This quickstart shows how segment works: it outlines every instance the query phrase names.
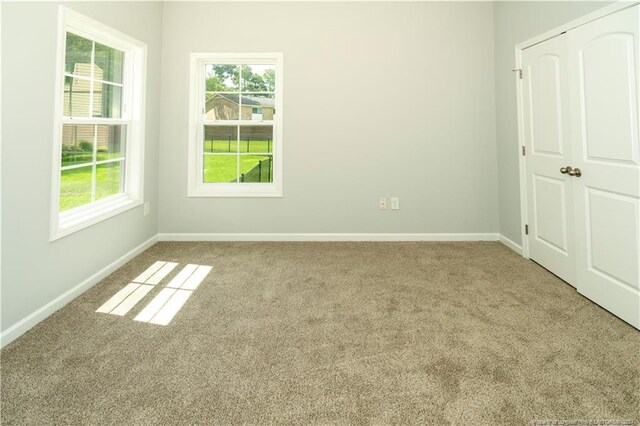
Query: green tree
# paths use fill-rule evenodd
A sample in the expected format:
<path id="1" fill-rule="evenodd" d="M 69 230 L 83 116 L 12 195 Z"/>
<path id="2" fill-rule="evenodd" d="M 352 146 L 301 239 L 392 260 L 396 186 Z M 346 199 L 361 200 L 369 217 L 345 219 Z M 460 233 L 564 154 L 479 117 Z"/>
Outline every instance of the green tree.
<path id="1" fill-rule="evenodd" d="M 247 91 L 256 92 L 267 91 L 265 82 L 261 75 L 253 73 L 250 66 L 244 65 L 242 67 L 242 73 L 243 85 L 242 90 Z"/>
<path id="2" fill-rule="evenodd" d="M 207 70 L 206 89 L 208 91 L 233 91 L 238 90 L 239 84 L 239 77 L 238 68 L 236 65 L 222 64 L 216 64 Z"/>
<path id="3" fill-rule="evenodd" d="M 212 65 L 207 71 L 206 88 L 207 91 L 235 91 L 239 90 L 240 82 L 238 66 L 225 64 Z M 250 66 L 246 65 L 240 66 L 243 84 L 242 91 L 255 92 L 269 92 L 275 90 L 275 70 L 268 69 L 261 75 L 253 72 Z"/>
<path id="4" fill-rule="evenodd" d="M 80 63 L 87 64 L 91 63 L 92 46 L 92 42 L 89 40 L 69 32 L 66 32 L 66 39 L 65 71 L 69 73 L 75 73 L 75 64 Z"/>
<path id="5" fill-rule="evenodd" d="M 222 82 L 221 84 L 219 77 L 215 75 L 211 76 L 206 79 L 206 91 L 223 91 L 227 88 L 226 87 Z"/>
<path id="6" fill-rule="evenodd" d="M 271 92 L 275 91 L 275 70 L 271 68 L 270 68 L 266 70 L 265 71 L 262 77 L 265 83 L 266 91 L 270 91 Z"/>

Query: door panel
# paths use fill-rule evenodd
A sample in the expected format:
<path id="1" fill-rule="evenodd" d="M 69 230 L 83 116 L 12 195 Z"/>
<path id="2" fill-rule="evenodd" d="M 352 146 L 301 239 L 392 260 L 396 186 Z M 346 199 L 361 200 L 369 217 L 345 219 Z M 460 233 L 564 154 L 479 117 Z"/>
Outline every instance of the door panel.
<path id="1" fill-rule="evenodd" d="M 586 238 L 588 254 L 587 261 L 589 270 L 597 272 L 605 278 L 633 288 L 638 289 L 639 271 L 635 266 L 637 260 L 640 256 L 640 239 L 638 233 L 629 232 L 623 227 L 611 227 L 610 222 L 631 223 L 638 223 L 640 219 L 638 212 L 639 208 L 639 203 L 637 199 L 594 189 L 586 188 L 587 194 L 586 218 L 587 222 L 587 234 Z M 617 253 L 613 257 L 611 253 Z"/>
<path id="2" fill-rule="evenodd" d="M 562 226 L 567 223 L 566 216 L 566 199 L 565 182 L 560 179 L 553 179 L 543 176 L 533 175 L 533 189 L 535 214 L 534 216 L 533 237 L 542 243 L 557 250 L 564 256 L 568 255 L 567 247 L 566 226 Z"/>
<path id="3" fill-rule="evenodd" d="M 530 91 L 531 152 L 537 154 L 559 156 L 563 156 L 563 139 L 562 124 L 560 76 L 560 58 L 556 55 L 544 54 L 531 63 L 528 68 Z"/>
<path id="4" fill-rule="evenodd" d="M 637 164 L 637 152 L 636 111 L 625 106 L 633 106 L 636 98 L 630 88 L 634 87 L 634 70 L 633 35 L 622 33 L 610 33 L 597 37 L 581 50 L 579 70 L 581 83 L 580 102 L 582 109 L 582 121 L 585 126 L 583 143 L 584 141 L 587 160 L 614 160 Z"/>
<path id="5" fill-rule="evenodd" d="M 574 157 L 571 166 L 580 168 L 584 175 L 572 178 L 576 205 L 575 218 L 577 280 L 579 292 L 636 327 L 640 329 L 640 217 L 639 213 L 640 191 L 640 176 L 638 138 L 638 104 L 640 7 L 636 6 L 597 20 L 568 32 L 570 76 L 570 92 L 573 114 L 571 120 L 572 149 Z"/>
<path id="6" fill-rule="evenodd" d="M 522 54 L 523 78 L 524 133 L 527 153 L 526 158 L 527 211 L 529 219 L 529 257 L 534 260 L 564 280 L 575 286 L 575 267 L 573 209 L 573 194 L 568 185 L 570 181 L 568 176 L 560 173 L 561 168 L 568 165 L 571 154 L 568 119 L 568 100 L 566 35 L 562 35 L 526 49 Z"/>

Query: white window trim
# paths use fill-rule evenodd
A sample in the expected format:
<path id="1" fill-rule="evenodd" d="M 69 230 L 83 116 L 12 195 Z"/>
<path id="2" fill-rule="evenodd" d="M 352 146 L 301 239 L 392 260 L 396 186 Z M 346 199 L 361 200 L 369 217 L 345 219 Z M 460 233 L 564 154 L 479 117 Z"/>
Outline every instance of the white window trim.
<path id="1" fill-rule="evenodd" d="M 54 134 L 53 143 L 50 241 L 56 240 L 131 209 L 142 205 L 144 182 L 144 149 L 145 131 L 146 69 L 147 45 L 138 40 L 63 6 L 59 6 L 54 119 Z M 59 203 L 63 117 L 63 101 L 66 34 L 68 30 L 76 34 L 125 52 L 123 103 L 127 105 L 123 117 L 127 123 L 125 151 L 125 182 L 124 194 L 120 194 L 63 212 L 59 212 Z M 87 121 L 100 121 L 93 119 L 89 120 L 75 119 L 77 125 Z"/>
<path id="2" fill-rule="evenodd" d="M 282 104 L 283 82 L 283 54 L 279 52 L 261 53 L 191 53 L 190 60 L 190 98 L 188 148 L 188 197 L 283 197 L 283 149 L 282 126 L 283 108 Z M 275 107 L 276 113 L 273 125 L 274 133 L 273 138 L 274 144 L 273 159 L 273 183 L 203 183 L 203 177 L 202 160 L 203 156 L 202 131 L 204 124 L 204 104 L 203 87 L 205 87 L 204 74 L 204 64 L 213 62 L 223 64 L 275 64 L 276 77 L 275 88 Z M 239 119 L 238 124 L 246 124 Z M 256 122 L 246 123 L 256 125 Z"/>

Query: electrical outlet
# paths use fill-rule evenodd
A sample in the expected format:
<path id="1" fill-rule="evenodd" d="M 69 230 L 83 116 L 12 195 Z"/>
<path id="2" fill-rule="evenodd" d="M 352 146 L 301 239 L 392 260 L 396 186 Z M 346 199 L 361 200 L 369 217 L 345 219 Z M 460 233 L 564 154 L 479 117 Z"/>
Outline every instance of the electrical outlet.
<path id="1" fill-rule="evenodd" d="M 385 197 L 381 197 L 379 200 L 379 209 L 382 210 L 386 210 L 387 208 L 387 198 Z"/>
<path id="2" fill-rule="evenodd" d="M 145 202 L 143 208 L 143 214 L 144 216 L 148 216 L 150 213 L 150 204 L 149 202 Z"/>
<path id="3" fill-rule="evenodd" d="M 391 209 L 394 210 L 398 210 L 400 209 L 399 198 L 397 197 L 392 197 L 391 200 Z"/>

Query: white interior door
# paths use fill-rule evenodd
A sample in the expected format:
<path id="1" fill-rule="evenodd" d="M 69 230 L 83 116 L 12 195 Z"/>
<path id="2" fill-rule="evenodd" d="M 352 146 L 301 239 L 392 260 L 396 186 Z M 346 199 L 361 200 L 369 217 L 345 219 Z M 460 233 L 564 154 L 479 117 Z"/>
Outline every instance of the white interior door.
<path id="1" fill-rule="evenodd" d="M 638 141 L 639 54 L 640 50 L 640 7 L 635 6 L 569 31 L 568 38 L 572 111 L 571 129 L 573 154 L 572 166 L 581 170 L 582 176 L 571 177 L 575 192 L 577 267 L 578 291 L 587 297 L 634 326 L 640 329 L 640 153 Z"/>
<path id="2" fill-rule="evenodd" d="M 560 171 L 569 165 L 572 156 L 570 138 L 568 91 L 567 45 L 566 34 L 559 36 L 528 48 L 522 51 L 524 139 L 526 150 L 526 174 L 529 239 L 529 257 L 572 285 L 576 283 L 574 226 L 573 219 L 573 196 L 570 176 Z"/>

